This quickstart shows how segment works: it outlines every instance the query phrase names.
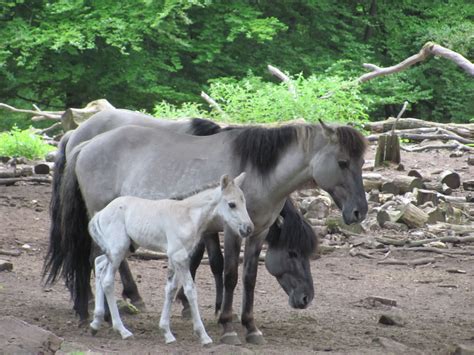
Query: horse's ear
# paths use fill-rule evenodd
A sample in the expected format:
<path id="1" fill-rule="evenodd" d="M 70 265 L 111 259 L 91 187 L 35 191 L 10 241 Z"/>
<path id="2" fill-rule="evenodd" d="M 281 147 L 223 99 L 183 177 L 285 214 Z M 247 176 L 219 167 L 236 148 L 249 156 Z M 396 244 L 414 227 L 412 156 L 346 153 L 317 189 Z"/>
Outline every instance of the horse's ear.
<path id="1" fill-rule="evenodd" d="M 246 175 L 246 174 L 247 173 L 243 172 L 241 174 L 234 179 L 234 183 L 239 187 L 240 187 L 245 179 Z"/>
<path id="2" fill-rule="evenodd" d="M 226 174 L 224 175 L 222 175 L 220 181 L 220 185 L 222 190 L 226 188 L 229 184 L 230 180 L 229 176 Z"/>
<path id="3" fill-rule="evenodd" d="M 337 142 L 337 136 L 336 131 L 333 127 L 326 125 L 320 118 L 319 120 L 320 124 L 323 130 L 323 134 L 332 142 Z"/>

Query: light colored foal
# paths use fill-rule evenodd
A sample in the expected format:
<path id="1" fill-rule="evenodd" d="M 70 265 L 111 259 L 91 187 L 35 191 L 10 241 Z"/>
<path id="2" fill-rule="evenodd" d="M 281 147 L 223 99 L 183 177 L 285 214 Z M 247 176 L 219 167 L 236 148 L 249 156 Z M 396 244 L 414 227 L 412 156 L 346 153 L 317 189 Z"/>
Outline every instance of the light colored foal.
<path id="1" fill-rule="evenodd" d="M 233 180 L 226 175 L 221 177 L 219 185 L 196 192 L 191 196 L 181 200 L 166 199 L 162 200 L 149 200 L 128 196 L 120 197 L 114 200 L 92 218 L 89 224 L 89 231 L 93 239 L 105 253 L 95 259 L 96 290 L 94 318 L 90 326 L 94 334 L 100 327 L 104 320 L 105 296 L 110 309 L 113 326 L 125 340 L 133 335 L 122 323 L 114 294 L 114 278 L 121 262 L 133 249 L 139 246 L 150 250 L 165 251 L 168 257 L 168 277 L 165 289 L 165 299 L 159 325 L 163 331 L 166 343 L 170 343 L 176 340 L 170 329 L 171 308 L 178 286 L 182 285 L 190 304 L 194 330 L 203 345 L 212 343 L 212 339 L 207 334 L 199 313 L 196 288 L 189 270 L 189 261 L 191 253 L 209 224 L 221 221 L 242 237 L 246 237 L 253 232 L 253 224 L 247 212 L 245 198 L 240 188 L 245 178 L 244 172 Z"/>

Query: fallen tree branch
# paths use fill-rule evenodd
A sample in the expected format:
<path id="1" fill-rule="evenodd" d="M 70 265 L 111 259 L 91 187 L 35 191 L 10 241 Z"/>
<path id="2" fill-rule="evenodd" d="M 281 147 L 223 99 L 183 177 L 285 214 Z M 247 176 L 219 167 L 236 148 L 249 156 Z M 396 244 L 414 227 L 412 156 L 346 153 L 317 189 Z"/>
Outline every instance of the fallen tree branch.
<path id="1" fill-rule="evenodd" d="M 364 62 L 363 67 L 371 71 L 371 72 L 364 74 L 357 79 L 356 82 L 361 83 L 368 81 L 377 77 L 396 73 L 406 69 L 413 65 L 426 59 L 431 56 L 440 56 L 452 61 L 463 69 L 472 76 L 474 76 L 474 64 L 460 54 L 456 52 L 439 45 L 432 42 L 427 42 L 417 54 L 411 56 L 398 64 L 385 68 L 379 67 L 373 64 L 365 63 Z"/>
<path id="2" fill-rule="evenodd" d="M 447 144 L 435 144 L 420 146 L 409 147 L 405 146 L 401 146 L 401 149 L 405 151 L 412 152 L 417 152 L 426 150 L 441 149 L 455 149 L 467 151 L 474 151 L 474 148 L 468 146 L 455 141 L 451 142 L 453 143 Z"/>
<path id="3" fill-rule="evenodd" d="M 474 256 L 474 252 L 473 251 L 463 250 L 457 250 L 445 249 L 433 247 L 410 247 L 406 248 L 399 248 L 395 250 L 403 251 L 424 252 L 428 252 L 432 253 L 441 254 L 453 257 L 456 255 L 465 255 Z"/>
<path id="4" fill-rule="evenodd" d="M 295 98 L 297 95 L 296 89 L 291 79 L 279 69 L 271 65 L 268 65 L 267 67 L 270 73 L 282 81 L 286 83 L 288 87 L 288 90 Z"/>
<path id="5" fill-rule="evenodd" d="M 34 114 L 37 119 L 35 120 L 46 119 L 51 119 L 59 121 L 61 119 L 61 115 L 65 112 L 63 111 L 40 111 L 39 109 L 34 111 L 32 110 L 18 109 L 12 106 L 2 103 L 0 103 L 0 108 L 2 108 L 11 111 L 11 112 L 22 113 Z"/>
<path id="6" fill-rule="evenodd" d="M 377 264 L 382 265 L 399 265 L 416 266 L 429 264 L 434 263 L 437 261 L 435 258 L 429 257 L 427 258 L 421 258 L 408 261 L 404 260 L 392 259 L 378 261 Z"/>
<path id="7" fill-rule="evenodd" d="M 473 243 L 474 241 L 474 236 L 461 237 L 451 236 L 448 236 L 444 237 L 420 240 L 410 241 L 410 239 L 407 243 L 407 247 L 417 247 L 422 246 L 429 243 L 433 242 L 454 243 L 452 244 L 463 243 Z"/>
<path id="8" fill-rule="evenodd" d="M 23 178 L 1 178 L 0 181 L 0 185 L 5 185 L 9 186 L 14 184 L 18 182 L 25 182 L 46 183 L 51 183 L 52 179 L 49 177 L 25 177 Z"/>
<path id="9" fill-rule="evenodd" d="M 416 130 L 396 130 L 393 132 L 403 139 L 408 139 L 418 141 L 427 140 L 451 140 L 456 141 L 460 143 L 467 144 L 474 144 L 474 140 L 462 137 L 456 134 L 444 129 L 438 128 L 428 128 L 429 131 L 421 132 L 417 133 Z M 370 135 L 366 137 L 369 141 L 373 142 L 378 140 L 381 136 L 387 134 L 385 133 L 376 134 Z"/>
<path id="10" fill-rule="evenodd" d="M 227 117 L 227 115 L 217 102 L 211 97 L 203 91 L 202 90 L 200 95 L 208 104 L 222 115 L 226 117 Z"/>

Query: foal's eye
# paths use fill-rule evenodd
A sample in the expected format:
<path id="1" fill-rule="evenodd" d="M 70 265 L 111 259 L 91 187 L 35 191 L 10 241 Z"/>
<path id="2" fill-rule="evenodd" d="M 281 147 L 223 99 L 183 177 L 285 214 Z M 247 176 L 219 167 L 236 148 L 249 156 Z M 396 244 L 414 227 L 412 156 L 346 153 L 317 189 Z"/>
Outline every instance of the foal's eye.
<path id="1" fill-rule="evenodd" d="M 338 164 L 341 169 L 345 169 L 348 168 L 349 163 L 347 163 L 349 162 L 345 160 L 342 160 L 338 161 Z"/>
<path id="2" fill-rule="evenodd" d="M 236 207 L 236 204 L 234 202 L 230 202 L 229 204 L 228 202 L 228 206 L 232 209 Z"/>

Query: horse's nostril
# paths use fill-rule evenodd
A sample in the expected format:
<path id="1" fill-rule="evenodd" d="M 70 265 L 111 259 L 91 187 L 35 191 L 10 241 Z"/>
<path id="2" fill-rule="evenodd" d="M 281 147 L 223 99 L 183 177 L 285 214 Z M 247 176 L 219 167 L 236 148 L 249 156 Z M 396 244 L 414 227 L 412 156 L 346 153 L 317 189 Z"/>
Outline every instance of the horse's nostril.
<path id="1" fill-rule="evenodd" d="M 253 228 L 251 226 L 247 226 L 247 235 L 250 235 L 252 232 Z"/>
<path id="2" fill-rule="evenodd" d="M 304 295 L 302 299 L 303 305 L 307 305 L 308 303 L 308 298 L 305 294 L 305 297 Z"/>
<path id="3" fill-rule="evenodd" d="M 354 213 L 354 216 L 356 219 L 357 220 L 361 219 L 360 218 L 360 212 L 358 210 L 354 210 L 353 215 Z"/>

